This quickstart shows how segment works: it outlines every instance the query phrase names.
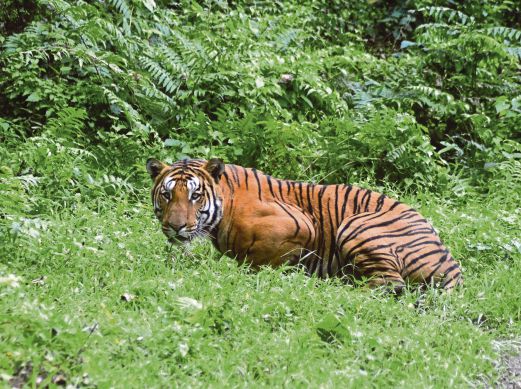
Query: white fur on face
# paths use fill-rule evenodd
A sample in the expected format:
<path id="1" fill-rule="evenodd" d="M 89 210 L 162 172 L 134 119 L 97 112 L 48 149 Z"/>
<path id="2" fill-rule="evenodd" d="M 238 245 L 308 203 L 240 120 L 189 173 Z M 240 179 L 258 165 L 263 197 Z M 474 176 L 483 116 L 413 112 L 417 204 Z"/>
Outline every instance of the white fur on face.
<path id="1" fill-rule="evenodd" d="M 186 180 L 186 187 L 188 200 L 195 204 L 198 200 L 192 200 L 193 193 L 199 193 L 206 198 L 202 202 L 202 207 L 197 210 L 196 218 L 197 222 L 195 229 L 191 228 L 188 232 L 185 226 L 177 233 L 180 237 L 190 238 L 194 233 L 197 234 L 204 230 L 212 230 L 220 221 L 222 217 L 222 205 L 220 199 L 213 193 L 209 193 L 210 191 L 208 187 L 204 190 L 208 193 L 202 193 L 203 187 L 203 181 L 202 177 L 192 176 Z M 166 177 L 160 186 L 156 190 L 161 193 L 168 192 L 173 192 L 177 182 L 171 177 Z M 156 216 L 161 220 L 162 214 L 159 202 L 161 196 L 155 196 L 157 203 L 153 203 L 157 211 Z M 176 235 L 172 230 L 172 236 Z"/>
<path id="2" fill-rule="evenodd" d="M 173 177 L 168 177 L 164 180 L 163 185 L 164 189 L 168 191 L 172 191 L 175 186 L 176 182 L 176 181 L 171 178 Z"/>
<path id="3" fill-rule="evenodd" d="M 188 197 L 190 200 L 191 198 L 193 193 L 196 191 L 200 188 L 200 181 L 198 177 L 192 177 L 187 181 Z"/>
<path id="4" fill-rule="evenodd" d="M 156 195 L 152 197 L 154 197 L 154 201 L 153 202 L 155 215 L 160 219 L 161 219 L 163 213 L 160 204 L 159 199 L 163 192 L 168 191 L 166 192 L 171 192 L 174 187 L 176 183 L 177 182 L 170 177 L 167 177 L 160 186 L 158 186 L 155 190 L 156 194 L 159 190 L 159 196 Z M 167 202 L 169 201 L 168 199 Z"/>

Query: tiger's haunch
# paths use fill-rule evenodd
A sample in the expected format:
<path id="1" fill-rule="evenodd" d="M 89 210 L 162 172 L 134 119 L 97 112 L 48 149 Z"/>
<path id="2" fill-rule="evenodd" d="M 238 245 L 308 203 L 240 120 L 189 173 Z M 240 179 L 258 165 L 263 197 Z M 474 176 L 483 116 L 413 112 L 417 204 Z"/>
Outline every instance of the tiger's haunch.
<path id="1" fill-rule="evenodd" d="M 448 290 L 462 283 L 460 268 L 443 244 L 432 226 L 414 209 L 384 195 L 350 185 L 318 185 L 273 178 L 257 170 L 224 163 L 218 159 L 208 160 L 184 160 L 168 165 L 154 159 L 148 159 L 147 169 L 153 180 L 152 197 L 155 214 L 162 224 L 163 231 L 170 240 L 188 240 L 198 236 L 208 236 L 219 251 L 255 267 L 266 265 L 277 266 L 287 263 L 304 267 L 307 273 L 323 277 L 368 278 L 371 286 L 390 284 L 397 289 L 403 287 L 405 280 L 418 283 L 436 283 Z"/>

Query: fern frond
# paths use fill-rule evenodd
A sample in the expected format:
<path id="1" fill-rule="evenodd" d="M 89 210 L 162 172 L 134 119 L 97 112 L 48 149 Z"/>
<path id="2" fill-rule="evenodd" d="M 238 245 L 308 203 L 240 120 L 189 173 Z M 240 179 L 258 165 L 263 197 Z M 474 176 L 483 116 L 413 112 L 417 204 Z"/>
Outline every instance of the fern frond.
<path id="1" fill-rule="evenodd" d="M 147 82 L 146 85 L 144 82 L 141 86 L 141 90 L 147 104 L 156 106 L 161 113 L 166 114 L 171 114 L 172 112 L 177 106 L 176 102 L 172 98 L 161 91 L 151 82 Z"/>
<path id="2" fill-rule="evenodd" d="M 154 79 L 167 93 L 171 93 L 175 91 L 179 87 L 180 83 L 178 80 L 173 79 L 167 71 L 160 65 L 151 59 L 146 57 L 140 57 L 139 59 L 144 68 L 149 72 Z"/>
<path id="3" fill-rule="evenodd" d="M 520 61 L 521 61 L 521 47 L 507 47 L 509 48 L 505 48 L 505 51 L 509 53 L 512 57 L 514 57 Z"/>
<path id="4" fill-rule="evenodd" d="M 499 27 L 494 27 L 481 30 L 484 34 L 495 37 L 500 37 L 507 40 L 521 42 L 521 30 L 519 30 L 512 28 L 497 26 Z"/>
<path id="5" fill-rule="evenodd" d="M 163 46 L 158 50 L 162 60 L 167 66 L 168 70 L 172 71 L 180 75 L 181 78 L 188 78 L 189 70 L 181 57 L 174 51 L 170 47 Z"/>
<path id="6" fill-rule="evenodd" d="M 274 39 L 275 44 L 278 48 L 282 50 L 286 50 L 290 45 L 293 41 L 295 41 L 299 34 L 300 30 L 292 28 L 284 31 L 277 35 Z"/>
<path id="7" fill-rule="evenodd" d="M 436 30 L 438 29 L 445 30 L 449 28 L 454 28 L 454 26 L 447 23 L 437 22 L 435 23 L 426 23 L 419 26 L 415 29 L 419 32 L 426 30 L 429 32 L 432 30 Z"/>
<path id="8" fill-rule="evenodd" d="M 143 124 L 141 116 L 134 108 L 131 104 L 118 97 L 113 91 L 105 87 L 102 87 L 103 92 L 110 104 L 116 105 L 121 108 L 124 113 L 127 120 L 132 126 L 140 130 L 144 130 L 148 132 L 148 127 Z"/>
<path id="9" fill-rule="evenodd" d="M 433 87 L 425 86 L 419 85 L 421 86 L 409 86 L 408 90 L 413 92 L 418 95 L 424 95 L 439 101 L 440 100 L 444 101 L 447 104 L 454 102 L 454 97 L 450 94 L 442 91 Z"/>
<path id="10" fill-rule="evenodd" d="M 203 65 L 210 61 L 211 57 L 209 51 L 199 41 L 195 41 L 188 38 L 184 35 L 178 31 L 172 31 L 172 36 L 176 38 L 177 42 L 181 44 L 180 48 L 182 52 L 184 58 L 188 64 L 192 67 L 196 64 L 202 61 Z"/>
<path id="11" fill-rule="evenodd" d="M 441 21 L 445 20 L 449 22 L 458 22 L 463 25 L 472 24 L 475 22 L 475 18 L 467 15 L 460 11 L 445 7 L 437 6 L 433 6 L 429 7 L 420 8 L 418 11 L 423 13 L 424 15 L 431 16 L 437 21 L 441 22 Z"/>
<path id="12" fill-rule="evenodd" d="M 125 0 L 107 0 L 107 2 L 119 11 L 126 19 L 130 19 L 132 15 L 130 8 Z"/>

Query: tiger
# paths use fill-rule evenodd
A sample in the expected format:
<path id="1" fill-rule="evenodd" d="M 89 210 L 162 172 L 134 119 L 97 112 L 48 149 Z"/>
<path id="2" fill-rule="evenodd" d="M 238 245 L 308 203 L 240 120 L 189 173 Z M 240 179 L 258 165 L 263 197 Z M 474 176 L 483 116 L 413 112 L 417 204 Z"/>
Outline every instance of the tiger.
<path id="1" fill-rule="evenodd" d="M 460 267 L 443 244 L 433 226 L 413 208 L 383 194 L 351 185 L 322 185 L 274 178 L 255 169 L 225 163 L 220 159 L 184 159 L 169 165 L 151 157 L 146 163 L 146 169 L 153 181 L 151 195 L 155 215 L 161 223 L 163 232 L 171 243 L 186 242 L 198 237 L 209 237 L 218 251 L 256 269 L 265 266 L 299 266 L 308 274 L 323 278 L 338 277 L 355 282 L 359 280 L 370 287 L 389 287 L 400 294 L 406 284 L 437 285 L 448 291 L 463 283 Z"/>

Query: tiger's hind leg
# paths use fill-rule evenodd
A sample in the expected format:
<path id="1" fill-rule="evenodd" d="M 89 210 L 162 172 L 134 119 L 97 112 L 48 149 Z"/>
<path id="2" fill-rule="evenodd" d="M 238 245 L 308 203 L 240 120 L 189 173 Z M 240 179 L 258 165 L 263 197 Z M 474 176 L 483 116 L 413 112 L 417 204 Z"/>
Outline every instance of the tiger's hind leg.
<path id="1" fill-rule="evenodd" d="M 385 287 L 397 294 L 401 293 L 405 287 L 405 283 L 398 269 L 396 257 L 389 253 L 384 252 L 375 247 L 368 247 L 354 255 L 351 260 L 351 264 L 355 278 L 368 278 L 367 285 L 372 288 Z"/>
<path id="2" fill-rule="evenodd" d="M 411 209 L 394 212 L 381 212 L 357 214 L 346 219 L 339 228 L 337 235 L 337 247 L 344 267 L 351 270 L 355 277 L 369 277 L 371 286 L 394 283 L 403 284 L 405 279 L 409 282 L 424 284 L 436 284 L 440 283 L 445 290 L 449 290 L 461 283 L 461 273 L 458 265 L 444 246 L 430 224 L 417 212 Z"/>
<path id="3" fill-rule="evenodd" d="M 404 288 L 405 283 L 401 273 L 401 265 L 399 259 L 393 251 L 393 245 L 386 241 L 380 241 L 383 226 L 379 226 L 383 219 L 380 212 L 368 212 L 351 216 L 343 221 L 338 229 L 336 240 L 343 275 L 348 275 L 356 279 L 367 278 L 369 287 L 388 286 L 398 293 Z"/>

